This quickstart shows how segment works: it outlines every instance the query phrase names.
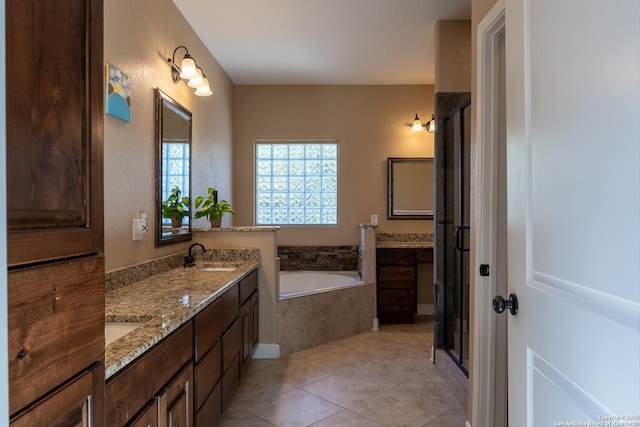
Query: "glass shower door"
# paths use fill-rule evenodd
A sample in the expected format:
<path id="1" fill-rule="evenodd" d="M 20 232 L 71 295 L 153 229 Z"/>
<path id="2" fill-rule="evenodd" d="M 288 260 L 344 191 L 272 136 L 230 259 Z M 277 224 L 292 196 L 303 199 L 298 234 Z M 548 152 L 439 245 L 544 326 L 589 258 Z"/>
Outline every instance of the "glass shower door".
<path id="1" fill-rule="evenodd" d="M 447 245 L 451 248 L 447 252 L 452 255 L 451 269 L 448 282 L 445 287 L 445 314 L 446 320 L 445 349 L 467 375 L 469 368 L 469 292 L 470 268 L 469 264 L 470 238 L 470 124 L 469 103 L 465 103 L 452 111 L 445 119 L 446 142 L 452 153 L 453 166 L 446 194 L 450 196 L 450 200 L 446 204 L 446 208 L 451 210 L 452 223 L 447 238 Z"/>

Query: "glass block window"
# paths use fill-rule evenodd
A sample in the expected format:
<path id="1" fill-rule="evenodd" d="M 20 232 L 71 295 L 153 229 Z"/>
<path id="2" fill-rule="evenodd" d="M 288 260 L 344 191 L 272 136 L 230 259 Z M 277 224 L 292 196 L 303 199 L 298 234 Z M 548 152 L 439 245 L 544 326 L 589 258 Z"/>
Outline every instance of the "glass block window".
<path id="1" fill-rule="evenodd" d="M 189 157 L 190 150 L 188 141 L 182 142 L 178 140 L 174 140 L 171 142 L 163 142 L 162 147 L 162 169 L 163 173 L 162 180 L 162 190 L 163 188 L 162 201 L 166 200 L 171 194 L 173 188 L 178 187 L 181 192 L 181 197 L 189 196 L 190 192 L 189 183 L 189 168 L 190 164 Z M 163 223 L 170 223 L 170 219 L 163 218 Z"/>
<path id="2" fill-rule="evenodd" d="M 270 224 L 281 225 L 287 224 L 314 225 L 337 225 L 338 155 L 337 141 L 326 142 L 308 141 L 282 142 L 261 142 L 256 142 L 255 152 L 256 156 L 255 166 L 256 170 L 256 225 Z"/>

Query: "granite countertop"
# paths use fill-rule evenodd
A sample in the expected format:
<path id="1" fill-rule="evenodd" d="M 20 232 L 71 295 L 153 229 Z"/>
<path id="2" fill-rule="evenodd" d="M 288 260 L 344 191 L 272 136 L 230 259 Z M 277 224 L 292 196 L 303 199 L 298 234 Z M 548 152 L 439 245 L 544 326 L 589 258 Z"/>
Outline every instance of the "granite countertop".
<path id="1" fill-rule="evenodd" d="M 434 241 L 379 241 L 375 243 L 377 248 L 434 248 Z"/>
<path id="2" fill-rule="evenodd" d="M 230 287 L 258 266 L 258 260 L 243 260 L 239 261 L 225 261 L 239 266 L 233 272 L 203 271 L 196 268 L 176 268 L 150 277 L 112 291 L 105 294 L 105 308 L 106 322 L 145 322 L 140 327 L 107 345 L 105 351 L 106 379 L 112 376 L 143 353 L 186 322 L 220 296 Z"/>
<path id="3" fill-rule="evenodd" d="M 378 232 L 376 235 L 376 248 L 433 248 L 434 244 L 433 233 L 388 233 Z"/>

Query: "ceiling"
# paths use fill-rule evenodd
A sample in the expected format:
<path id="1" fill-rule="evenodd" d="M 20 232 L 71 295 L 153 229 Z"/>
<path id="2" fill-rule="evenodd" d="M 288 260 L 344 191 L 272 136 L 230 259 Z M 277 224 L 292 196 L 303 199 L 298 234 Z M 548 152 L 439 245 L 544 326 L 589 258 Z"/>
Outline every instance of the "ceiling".
<path id="1" fill-rule="evenodd" d="M 278 84 L 324 85 L 337 84 L 434 84 L 434 26 L 437 20 L 471 19 L 471 0 L 173 0 L 182 13 L 231 79 L 236 85 Z M 197 59 L 199 53 L 191 51 L 192 55 Z"/>

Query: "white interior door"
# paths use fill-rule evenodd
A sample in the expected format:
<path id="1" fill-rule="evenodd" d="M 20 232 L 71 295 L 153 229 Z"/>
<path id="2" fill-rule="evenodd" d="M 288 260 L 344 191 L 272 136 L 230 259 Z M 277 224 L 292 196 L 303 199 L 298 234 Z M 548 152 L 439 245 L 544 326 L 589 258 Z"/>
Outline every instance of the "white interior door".
<path id="1" fill-rule="evenodd" d="M 518 295 L 519 313 L 508 316 L 509 425 L 514 426 L 572 425 L 566 422 L 602 421 L 604 425 L 640 425 L 640 235 L 640 2 L 636 0 L 506 0 L 508 235 L 508 291 Z M 630 417 L 624 420 L 606 417 Z"/>

